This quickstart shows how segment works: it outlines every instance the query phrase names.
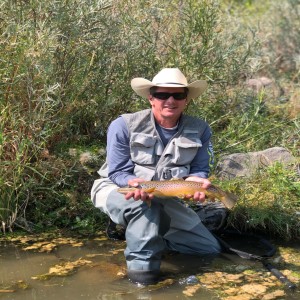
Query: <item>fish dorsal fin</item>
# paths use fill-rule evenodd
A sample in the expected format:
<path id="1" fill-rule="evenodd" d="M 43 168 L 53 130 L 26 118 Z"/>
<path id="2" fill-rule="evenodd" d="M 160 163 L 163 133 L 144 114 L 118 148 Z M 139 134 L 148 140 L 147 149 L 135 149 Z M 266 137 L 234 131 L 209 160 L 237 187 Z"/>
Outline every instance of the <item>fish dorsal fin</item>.
<path id="1" fill-rule="evenodd" d="M 174 177 L 169 180 L 171 181 L 185 181 L 183 180 L 185 179 L 181 178 Z"/>

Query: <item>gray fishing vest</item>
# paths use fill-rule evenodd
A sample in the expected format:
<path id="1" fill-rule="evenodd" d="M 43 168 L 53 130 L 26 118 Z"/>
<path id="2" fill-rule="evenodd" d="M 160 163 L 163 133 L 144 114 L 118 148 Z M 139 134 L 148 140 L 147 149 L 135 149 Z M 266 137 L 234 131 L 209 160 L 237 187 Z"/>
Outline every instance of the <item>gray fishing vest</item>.
<path id="1" fill-rule="evenodd" d="M 196 154 L 199 147 L 202 147 L 201 137 L 208 125 L 205 121 L 186 115 L 182 115 L 178 125 L 178 132 L 173 136 L 165 148 L 155 126 L 155 121 L 150 108 L 136 113 L 126 114 L 122 115 L 127 125 L 129 133 L 131 159 L 135 165 L 134 170 L 135 175 L 146 180 L 168 180 L 172 178 L 181 178 L 189 175 L 190 165 Z"/>

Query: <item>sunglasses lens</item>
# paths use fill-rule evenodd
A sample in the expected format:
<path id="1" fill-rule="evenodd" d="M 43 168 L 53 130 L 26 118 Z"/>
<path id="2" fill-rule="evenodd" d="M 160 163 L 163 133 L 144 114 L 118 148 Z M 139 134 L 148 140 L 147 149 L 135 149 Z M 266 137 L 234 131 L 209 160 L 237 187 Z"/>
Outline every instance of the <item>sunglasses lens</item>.
<path id="1" fill-rule="evenodd" d="M 186 93 L 174 93 L 173 96 L 175 100 L 182 100 L 186 98 L 187 97 Z"/>
<path id="2" fill-rule="evenodd" d="M 154 97 L 161 100 L 167 100 L 170 96 L 170 94 L 169 93 L 159 92 L 158 93 L 154 93 L 153 96 Z"/>
<path id="3" fill-rule="evenodd" d="M 153 93 L 153 97 L 154 97 L 161 100 L 166 100 L 170 98 L 172 95 L 175 100 L 182 100 L 186 99 L 187 95 L 185 92 L 177 93 L 158 92 L 157 93 Z"/>

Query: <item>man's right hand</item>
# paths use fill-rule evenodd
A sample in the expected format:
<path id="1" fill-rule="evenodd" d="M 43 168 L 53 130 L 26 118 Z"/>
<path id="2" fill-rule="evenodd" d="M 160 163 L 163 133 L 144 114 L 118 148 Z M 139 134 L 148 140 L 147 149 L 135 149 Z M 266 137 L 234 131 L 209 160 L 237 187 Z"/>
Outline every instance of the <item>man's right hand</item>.
<path id="1" fill-rule="evenodd" d="M 135 201 L 140 200 L 145 201 L 153 199 L 154 196 L 151 194 L 146 193 L 146 192 L 141 189 L 137 189 L 134 191 L 130 192 L 125 195 L 125 199 L 128 200 L 133 197 Z M 141 178 L 133 178 L 135 179 L 128 180 L 128 186 L 137 187 L 140 185 L 138 184 L 145 181 L 145 180 Z"/>

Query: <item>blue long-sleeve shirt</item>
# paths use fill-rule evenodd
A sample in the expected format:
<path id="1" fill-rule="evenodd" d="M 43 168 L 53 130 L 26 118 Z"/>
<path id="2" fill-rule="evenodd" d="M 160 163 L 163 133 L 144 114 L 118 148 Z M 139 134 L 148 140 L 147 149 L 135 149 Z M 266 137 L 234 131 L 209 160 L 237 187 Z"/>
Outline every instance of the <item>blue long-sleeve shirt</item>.
<path id="1" fill-rule="evenodd" d="M 113 121 L 108 128 L 107 141 L 107 151 L 108 175 L 110 179 L 117 185 L 122 187 L 128 185 L 128 180 L 136 178 L 137 177 L 133 174 L 134 164 L 131 159 L 130 154 L 130 148 L 129 133 L 125 121 L 121 116 Z M 210 170 L 210 166 L 213 156 L 212 146 L 210 141 L 211 135 L 211 131 L 209 127 L 206 128 L 201 139 L 202 145 L 198 150 L 197 153 L 190 166 L 190 175 L 205 178 L 207 178 Z M 167 129 L 156 125 L 156 128 L 165 147 L 168 142 L 177 131 L 177 128 L 171 129 Z"/>

